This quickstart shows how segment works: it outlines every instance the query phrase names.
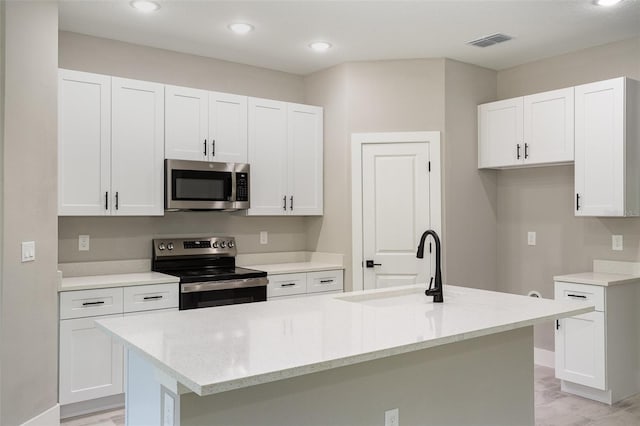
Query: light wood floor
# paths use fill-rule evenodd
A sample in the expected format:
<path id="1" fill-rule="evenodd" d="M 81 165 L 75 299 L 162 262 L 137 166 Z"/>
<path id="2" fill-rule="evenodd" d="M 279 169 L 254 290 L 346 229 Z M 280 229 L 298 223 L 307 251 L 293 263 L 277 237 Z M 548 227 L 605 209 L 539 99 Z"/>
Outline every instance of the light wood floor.
<path id="1" fill-rule="evenodd" d="M 640 394 L 620 402 L 612 406 L 560 392 L 560 382 L 555 378 L 553 369 L 545 367 L 535 366 L 535 402 L 536 426 L 635 426 L 640 425 Z M 67 419 L 61 423 L 65 426 L 125 426 L 124 409 L 116 410 L 103 412 L 92 415 Z"/>

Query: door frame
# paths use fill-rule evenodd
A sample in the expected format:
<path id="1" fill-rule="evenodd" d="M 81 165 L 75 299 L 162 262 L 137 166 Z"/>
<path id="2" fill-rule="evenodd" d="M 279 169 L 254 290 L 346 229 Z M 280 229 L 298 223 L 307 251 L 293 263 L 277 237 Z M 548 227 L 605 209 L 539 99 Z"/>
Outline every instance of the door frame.
<path id="1" fill-rule="evenodd" d="M 362 219 L 362 196 L 363 192 L 362 183 L 362 149 L 364 144 L 389 143 L 429 143 L 429 155 L 431 166 L 429 185 L 431 220 L 432 228 L 441 235 L 441 214 L 442 206 L 441 183 L 441 166 L 440 145 L 441 135 L 439 131 L 420 131 L 418 132 L 389 132 L 367 133 L 355 133 L 351 134 L 352 206 L 352 285 L 353 291 L 363 290 L 363 263 L 362 244 L 363 240 Z M 431 207 L 437 204 L 440 208 L 435 209 Z M 356 267 L 359 262 L 361 267 Z"/>

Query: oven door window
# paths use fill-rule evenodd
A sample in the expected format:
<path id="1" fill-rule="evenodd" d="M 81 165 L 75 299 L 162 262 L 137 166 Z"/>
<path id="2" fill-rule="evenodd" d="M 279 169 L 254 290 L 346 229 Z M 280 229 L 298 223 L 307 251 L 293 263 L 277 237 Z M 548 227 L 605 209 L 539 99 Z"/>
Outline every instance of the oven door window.
<path id="1" fill-rule="evenodd" d="M 196 201 L 232 201 L 232 176 L 231 172 L 202 171 L 184 170 L 174 170 L 172 172 L 172 188 L 173 200 Z"/>
<path id="2" fill-rule="evenodd" d="M 237 304 L 266 301 L 266 286 L 259 286 L 257 287 L 250 287 L 231 289 L 216 290 L 199 292 L 185 293 L 181 293 L 180 300 L 180 310 L 192 309 Z"/>

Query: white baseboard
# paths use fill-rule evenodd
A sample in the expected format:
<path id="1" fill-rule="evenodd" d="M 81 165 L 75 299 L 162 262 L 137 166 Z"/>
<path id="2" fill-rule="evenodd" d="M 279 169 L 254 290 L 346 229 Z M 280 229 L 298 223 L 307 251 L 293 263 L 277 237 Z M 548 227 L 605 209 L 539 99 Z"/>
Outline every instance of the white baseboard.
<path id="1" fill-rule="evenodd" d="M 46 410 L 37 416 L 25 422 L 21 426 L 60 426 L 60 407 L 58 403 L 56 405 Z"/>
<path id="2" fill-rule="evenodd" d="M 89 414 L 101 411 L 110 410 L 124 407 L 125 403 L 125 398 L 123 393 L 114 395 L 63 405 L 60 408 L 60 417 L 63 419 Z"/>
<path id="3" fill-rule="evenodd" d="M 551 368 L 555 368 L 555 352 L 535 347 L 534 348 L 534 363 L 537 365 L 543 366 Z"/>

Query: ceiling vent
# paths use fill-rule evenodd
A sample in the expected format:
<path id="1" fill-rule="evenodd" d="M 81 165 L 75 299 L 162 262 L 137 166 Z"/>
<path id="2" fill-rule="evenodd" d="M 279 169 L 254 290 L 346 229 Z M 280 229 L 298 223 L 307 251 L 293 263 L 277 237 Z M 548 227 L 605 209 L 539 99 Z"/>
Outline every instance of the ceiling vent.
<path id="1" fill-rule="evenodd" d="M 500 43 L 511 40 L 513 38 L 505 34 L 497 33 L 467 42 L 467 44 L 483 48 Z"/>

